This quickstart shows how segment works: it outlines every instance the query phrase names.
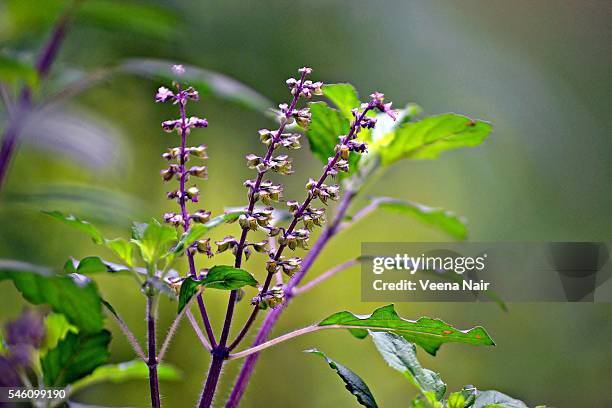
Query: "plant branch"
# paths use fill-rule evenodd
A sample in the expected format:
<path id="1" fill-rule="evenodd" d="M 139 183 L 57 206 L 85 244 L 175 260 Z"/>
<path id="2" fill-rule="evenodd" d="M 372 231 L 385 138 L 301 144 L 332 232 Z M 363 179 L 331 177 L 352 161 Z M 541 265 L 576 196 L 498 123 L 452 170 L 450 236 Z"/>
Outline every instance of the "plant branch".
<path id="1" fill-rule="evenodd" d="M 103 301 L 103 306 L 106 308 L 110 315 L 117 323 L 125 336 L 132 347 L 135 353 L 145 362 L 147 362 L 147 359 L 139 343 L 133 333 L 122 318 Z"/>
<path id="2" fill-rule="evenodd" d="M 163 342 L 159 352 L 157 358 L 158 363 L 161 363 L 169 346 L 172 339 L 176 333 L 178 327 L 183 317 L 195 298 L 196 297 L 192 297 L 178 315 L 174 319 Z"/>
<path id="3" fill-rule="evenodd" d="M 195 318 L 190 310 L 186 310 L 186 315 L 193 329 L 204 348 L 208 351 L 212 351 L 212 347 L 202 332 Z"/>
<path id="4" fill-rule="evenodd" d="M 353 266 L 360 263 L 358 259 L 354 259 L 345 262 L 329 270 L 313 279 L 307 283 L 300 287 L 293 287 L 292 292 L 292 296 L 300 295 L 304 293 L 340 272 Z"/>

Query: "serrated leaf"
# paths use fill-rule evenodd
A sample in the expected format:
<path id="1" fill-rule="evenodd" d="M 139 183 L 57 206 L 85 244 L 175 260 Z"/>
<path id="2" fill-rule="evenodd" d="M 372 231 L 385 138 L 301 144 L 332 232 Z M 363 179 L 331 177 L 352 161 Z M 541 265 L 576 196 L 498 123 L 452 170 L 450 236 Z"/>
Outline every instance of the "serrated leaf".
<path id="1" fill-rule="evenodd" d="M 262 112 L 266 112 L 274 104 L 251 88 L 234 79 L 222 74 L 195 66 L 184 64 L 185 72 L 181 76 L 180 81 L 187 85 L 195 87 L 203 95 L 210 94 L 220 99 L 227 100 L 245 107 Z M 178 62 L 166 60 L 137 58 L 127 60 L 116 69 L 120 72 L 125 72 L 150 78 L 162 83 L 170 84 L 176 77 L 171 71 L 171 67 Z"/>
<path id="2" fill-rule="evenodd" d="M 479 391 L 474 402 L 473 408 L 529 408 L 524 402 L 520 401 L 498 391 L 490 390 L 486 391 Z"/>
<path id="3" fill-rule="evenodd" d="M 244 213 L 244 211 L 234 211 L 216 217 L 204 224 L 196 224 L 192 225 L 188 232 L 183 234 L 177 244 L 170 253 L 177 255 L 181 253 L 189 246 L 206 234 L 212 229 L 227 222 L 231 222 L 237 220 L 240 215 Z"/>
<path id="4" fill-rule="evenodd" d="M 338 83 L 336 84 L 325 84 L 322 89 L 325 97 L 332 101 L 336 107 L 337 107 L 347 120 L 353 120 L 353 116 L 351 110 L 359 107 L 361 103 L 356 90 L 350 83 Z"/>
<path id="5" fill-rule="evenodd" d="M 383 165 L 389 165 L 402 158 L 421 159 L 430 159 L 437 158 L 443 151 L 466 147 L 473 147 L 482 143 L 492 130 L 492 126 L 486 122 L 473 120 L 464 116 L 450 113 L 441 115 L 428 117 L 420 121 L 403 124 L 393 132 L 393 138 L 384 149 L 379 149 Z"/>
<path id="6" fill-rule="evenodd" d="M 73 333 L 69 333 L 63 340 L 59 341 L 56 347 L 48 352 L 41 360 L 41 365 L 43 372 L 45 386 L 50 387 L 63 387 L 91 373 L 98 367 L 105 363 L 110 355 L 108 348 L 111 338 L 110 331 L 103 330 L 99 332 L 90 334 L 81 333 L 77 334 Z"/>
<path id="7" fill-rule="evenodd" d="M 77 333 L 79 329 L 75 326 L 70 324 L 63 314 L 52 313 L 47 315 L 44 322 L 45 328 L 45 338 L 40 348 L 41 355 L 43 355 L 50 350 L 56 347 L 59 341 L 63 340 L 69 333 Z"/>
<path id="8" fill-rule="evenodd" d="M 39 77 L 36 69 L 31 65 L 22 62 L 17 59 L 4 55 L 0 54 L 0 81 L 8 83 L 23 83 L 33 88 L 37 88 L 39 81 Z"/>
<path id="9" fill-rule="evenodd" d="M 0 280 L 10 279 L 26 300 L 36 305 L 45 304 L 49 305 L 54 312 L 64 314 L 70 323 L 78 327 L 81 332 L 88 333 L 98 332 L 102 329 L 104 317 L 101 308 L 101 300 L 95 282 L 79 274 L 59 275 L 38 266 L 21 262 L 9 261 L 0 261 Z"/>
<path id="10" fill-rule="evenodd" d="M 377 408 L 378 406 L 372 393 L 366 383 L 356 374 L 345 366 L 331 359 L 324 353 L 316 349 L 305 350 L 305 352 L 321 356 L 338 375 L 344 382 L 347 390 L 356 397 L 360 405 L 370 408 Z"/>
<path id="11" fill-rule="evenodd" d="M 172 243 L 176 242 L 177 236 L 176 230 L 172 227 L 168 225 L 163 225 L 154 219 L 152 222 L 143 227 L 141 223 L 139 228 L 145 228 L 137 232 L 138 238 L 132 239 L 132 242 L 136 244 L 139 248 L 143 259 L 145 263 L 153 265 L 165 255 L 166 255 Z"/>
<path id="12" fill-rule="evenodd" d="M 120 383 L 131 380 L 145 380 L 149 378 L 149 370 L 146 364 L 140 360 L 135 360 L 116 364 L 108 364 L 100 366 L 87 376 L 72 384 L 71 389 L 71 393 L 86 387 L 103 382 Z M 157 371 L 158 379 L 162 381 L 177 381 L 182 378 L 182 374 L 177 368 L 170 364 L 164 363 L 160 363 L 157 367 Z"/>
<path id="13" fill-rule="evenodd" d="M 458 216 L 451 212 L 440 208 L 429 207 L 422 204 L 394 199 L 390 198 L 382 197 L 373 199 L 373 203 L 377 204 L 380 208 L 406 215 L 412 216 L 423 222 L 439 229 L 456 239 L 461 240 L 466 240 L 468 232 L 466 220 L 462 217 Z"/>
<path id="14" fill-rule="evenodd" d="M 43 213 L 52 217 L 80 231 L 85 233 L 90 236 L 94 243 L 101 245 L 104 243 L 104 238 L 97 228 L 90 223 L 79 218 L 71 214 L 65 215 L 58 211 L 43 211 Z"/>
<path id="15" fill-rule="evenodd" d="M 401 372 L 424 394 L 431 391 L 434 395 L 436 401 L 442 401 L 446 391 L 446 384 L 441 380 L 440 375 L 432 371 L 422 367 L 417 358 L 415 345 L 402 337 L 393 333 L 383 332 L 370 332 L 371 336 L 374 343 L 379 352 L 388 364 L 393 368 Z"/>
<path id="16" fill-rule="evenodd" d="M 404 319 L 398 316 L 392 304 L 376 309 L 371 315 L 356 315 L 347 311 L 338 312 L 320 322 L 318 326 L 337 326 L 341 328 L 346 327 L 355 337 L 364 338 L 368 336 L 368 330 L 391 332 L 401 336 L 410 342 L 417 344 L 430 354 L 435 355 L 442 344 L 451 342 L 475 345 L 494 345 L 493 341 L 486 331 L 480 326 L 467 330 L 459 330 L 438 319 L 423 317 L 415 321 Z"/>
<path id="17" fill-rule="evenodd" d="M 180 313 L 200 287 L 227 290 L 234 290 L 239 289 L 245 286 L 257 286 L 258 282 L 250 273 L 244 270 L 224 265 L 218 265 L 211 268 L 203 279 L 197 281 L 190 277 L 187 278 L 182 282 L 179 295 L 178 313 Z"/>

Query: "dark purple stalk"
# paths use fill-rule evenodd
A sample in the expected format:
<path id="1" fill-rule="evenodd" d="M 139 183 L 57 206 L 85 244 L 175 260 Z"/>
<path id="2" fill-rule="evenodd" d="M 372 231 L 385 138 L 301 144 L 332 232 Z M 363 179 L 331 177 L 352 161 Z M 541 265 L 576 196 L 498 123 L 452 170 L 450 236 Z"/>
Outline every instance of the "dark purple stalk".
<path id="1" fill-rule="evenodd" d="M 155 317 L 153 311 L 153 295 L 148 294 L 147 297 L 146 313 L 147 317 L 148 335 L 148 359 L 147 363 L 149 371 L 149 381 L 152 407 L 157 408 L 161 407 L 157 369 L 156 344 L 155 321 Z"/>
<path id="2" fill-rule="evenodd" d="M 301 269 L 292 278 L 287 284 L 285 288 L 285 301 L 277 308 L 273 309 L 266 315 L 258 332 L 253 342 L 253 347 L 261 344 L 267 340 L 280 316 L 288 306 L 293 296 L 293 289 L 301 282 L 331 238 L 337 233 L 339 226 L 356 194 L 358 194 L 354 191 L 347 191 L 344 196 L 337 209 L 334 220 L 331 225 L 325 228 L 311 249 L 304 258 Z M 256 353 L 246 357 L 245 361 L 240 371 L 227 403 L 225 407 L 230 408 L 237 407 L 246 390 L 258 359 L 260 353 Z"/>
<path id="3" fill-rule="evenodd" d="M 329 161 L 322 174 L 314 187 L 309 193 L 306 199 L 298 209 L 294 215 L 292 221 L 287 229 L 284 233 L 285 237 L 292 233 L 303 214 L 314 198 L 312 191 L 321 187 L 340 158 L 340 152 L 337 152 L 331 161 Z M 232 344 L 229 349 L 231 350 L 237 346 L 247 333 L 254 322 L 257 316 L 259 309 L 256 304 L 252 312 L 244 326 Z M 354 138 L 359 129 L 359 125 L 367 113 L 373 106 L 369 105 L 355 120 L 351 126 L 349 133 L 343 139 L 341 144 L 345 144 Z M 262 293 L 266 292 L 270 285 L 272 279 L 273 273 L 268 273 L 262 289 Z M 277 261 L 279 260 L 286 246 L 285 244 L 280 244 L 273 259 Z M 315 248 L 312 248 L 308 255 L 313 252 Z M 328 229 L 324 230 L 325 233 Z"/>
<path id="4" fill-rule="evenodd" d="M 187 131 L 188 127 L 186 121 L 185 102 L 179 101 L 181 121 L 181 140 L 179 165 L 180 171 L 180 193 L 179 202 L 184 223 L 184 232 L 188 232 L 190 227 L 190 220 L 186 204 L 186 191 L 185 186 L 186 182 L 187 172 L 185 164 L 187 151 L 186 149 Z M 217 346 L 215 337 L 202 296 L 198 293 L 197 300 L 200 312 L 207 335 L 213 347 Z M 195 279 L 199 275 L 196 269 L 193 252 L 192 254 L 188 249 L 186 253 L 188 260 L 190 273 Z"/>
<path id="5" fill-rule="evenodd" d="M 235 307 L 237 296 L 237 291 L 233 290 L 230 294 L 224 324 L 218 346 L 213 346 L 213 357 L 200 402 L 200 407 L 208 407 L 211 405 L 224 361 L 228 355 L 230 350 L 235 347 L 234 342 L 227 348 L 227 344 Z M 272 141 L 271 141 L 264 159 L 264 163 L 268 163 L 274 152 L 276 145 L 279 141 L 293 110 L 295 109 L 299 100 L 301 87 L 307 74 L 305 70 L 301 75 L 298 88 L 294 95 L 291 103 L 285 114 L 285 119 L 280 125 Z M 251 214 L 255 207 L 256 201 L 256 194 L 260 187 L 266 171 L 262 171 L 258 173 L 254 186 L 249 193 L 249 203 L 247 209 L 247 214 Z M 241 268 L 243 254 L 249 229 L 243 226 L 242 230 L 240 240 L 237 246 L 234 267 Z M 266 291 L 269 286 L 269 278 L 264 286 L 262 293 Z"/>
<path id="6" fill-rule="evenodd" d="M 0 190 L 1 190 L 6 177 L 11 160 L 17 146 L 19 137 L 24 123 L 24 117 L 31 107 L 31 91 L 26 85 L 22 90 L 15 111 L 10 119 L 6 130 L 3 136 L 0 148 Z M 67 31 L 68 25 L 77 7 L 81 1 L 77 0 L 62 15 L 56 24 L 49 38 L 38 57 L 36 64 L 36 68 L 40 79 L 45 79 L 64 39 Z"/>

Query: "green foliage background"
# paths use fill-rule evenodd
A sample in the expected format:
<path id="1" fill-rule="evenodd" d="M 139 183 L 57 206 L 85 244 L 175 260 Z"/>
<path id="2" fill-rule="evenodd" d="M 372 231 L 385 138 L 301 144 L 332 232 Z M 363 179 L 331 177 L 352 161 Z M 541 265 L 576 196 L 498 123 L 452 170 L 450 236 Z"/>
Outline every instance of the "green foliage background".
<path id="1" fill-rule="evenodd" d="M 609 96 L 612 85 L 611 5 L 606 2 L 553 1 L 383 1 L 228 1 L 158 1 L 162 15 L 145 15 L 135 23 L 120 15 L 107 20 L 84 15 L 71 31 L 52 75 L 65 76 L 117 63 L 127 57 L 168 58 L 222 72 L 244 82 L 276 103 L 289 98 L 283 81 L 301 65 L 313 66 L 315 80 L 353 83 L 363 96 L 378 88 L 399 106 L 412 101 L 421 104 L 427 113 L 458 112 L 495 123 L 495 133 L 479 148 L 450 152 L 435 161 L 401 161 L 373 186 L 372 194 L 401 198 L 450 209 L 468 218 L 471 241 L 610 240 L 612 195 L 609 185 L 612 179 Z M 104 194 L 98 215 L 108 236 L 128 236 L 129 218 L 147 220 L 171 208 L 157 171 L 164 165 L 158 154 L 178 141 L 175 136 L 162 133 L 158 122 L 175 115 L 172 108 L 152 102 L 156 83 L 121 75 L 90 90 L 72 102 L 71 107 L 92 110 L 117 131 L 123 156 L 100 157 L 110 165 L 92 170 L 52 152 L 24 145 L 13 165 L 0 207 L 0 256 L 58 267 L 71 255 L 80 258 L 100 251 L 87 238 L 39 213 L 39 208 L 78 212 L 87 206 L 58 199 L 24 201 L 23 194 L 41 190 L 42 183 L 78 183 L 99 187 Z M 539 402 L 558 407 L 606 406 L 612 398 L 609 381 L 611 327 L 608 304 L 510 304 L 506 314 L 494 304 L 402 304 L 395 306 L 402 317 L 436 316 L 458 327 L 484 326 L 497 342 L 497 348 L 477 348 L 449 345 L 435 358 L 419 353 L 422 365 L 442 374 L 452 390 L 470 382 L 481 389 L 494 388 L 534 405 Z M 354 370 L 374 389 L 379 406 L 406 406 L 415 391 L 388 369 L 371 344 L 357 341 L 344 332 L 310 334 L 264 353 L 243 406 L 353 406 L 353 400 L 328 368 L 299 351 L 315 346 Z M 194 134 L 193 140 L 209 145 L 209 181 L 201 184 L 205 205 L 217 215 L 227 206 L 243 205 L 247 201 L 242 182 L 253 175 L 244 165 L 244 154 L 262 151 L 256 130 L 272 123 L 260 114 L 209 98 L 193 108 L 208 117 L 210 128 Z M 358 254 L 361 241 L 424 241 L 448 239 L 432 229 L 382 210 L 333 242 L 312 272 L 318 273 Z M 358 271 L 354 267 L 301 298 L 297 298 L 277 327 L 277 334 L 308 324 L 341 309 L 365 313 L 380 305 L 360 303 Z M 0 47 L 27 54 L 38 48 L 62 2 L 45 2 L 45 13 L 33 13 L 41 1 L 0 1 Z M 197 399 L 209 362 L 190 329 L 183 325 L 169 352 L 168 360 L 184 370 L 187 381 L 161 384 L 166 406 L 191 406 Z M 142 338 L 145 334 L 143 297 L 135 292 L 129 277 L 98 276 L 101 291 Z M 145 406 L 147 390 L 144 382 L 98 385 L 79 394 L 79 400 L 97 404 Z M 307 176 L 320 170 L 320 163 L 303 148 L 294 159 L 296 174 L 286 188 L 287 197 L 301 197 Z M 24 302 L 9 282 L 0 283 L 0 320 L 17 316 Z M 112 325 L 112 361 L 132 360 L 131 350 L 116 326 Z M 224 312 L 226 292 L 209 293 L 213 319 L 219 323 Z M 230 362 L 224 372 L 218 402 L 227 395 L 240 362 Z M 167 327 L 177 308 L 163 299 L 161 327 Z M 237 231 L 236 225 L 222 226 L 218 236 Z M 236 322 L 246 318 L 247 308 L 241 308 Z M 250 261 L 247 268 L 257 273 L 259 263 Z M 228 261 L 223 254 L 215 262 Z"/>

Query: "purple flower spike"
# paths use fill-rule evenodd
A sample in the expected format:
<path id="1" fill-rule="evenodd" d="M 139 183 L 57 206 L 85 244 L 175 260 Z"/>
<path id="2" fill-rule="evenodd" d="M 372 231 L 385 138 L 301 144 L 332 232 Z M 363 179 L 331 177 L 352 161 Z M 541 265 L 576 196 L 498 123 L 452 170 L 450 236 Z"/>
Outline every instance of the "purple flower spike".
<path id="1" fill-rule="evenodd" d="M 160 87 L 157 92 L 155 97 L 155 101 L 158 102 L 166 102 L 171 99 L 176 98 L 175 97 L 174 93 L 167 88 L 165 87 Z"/>

